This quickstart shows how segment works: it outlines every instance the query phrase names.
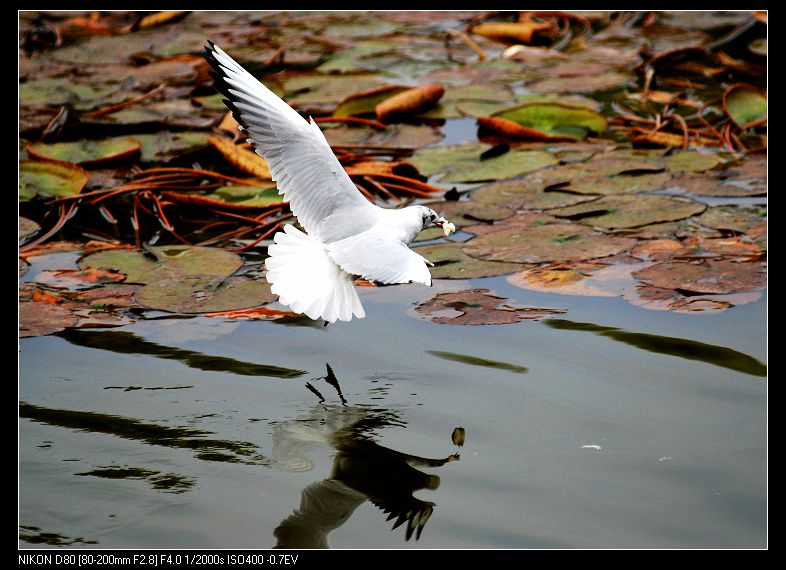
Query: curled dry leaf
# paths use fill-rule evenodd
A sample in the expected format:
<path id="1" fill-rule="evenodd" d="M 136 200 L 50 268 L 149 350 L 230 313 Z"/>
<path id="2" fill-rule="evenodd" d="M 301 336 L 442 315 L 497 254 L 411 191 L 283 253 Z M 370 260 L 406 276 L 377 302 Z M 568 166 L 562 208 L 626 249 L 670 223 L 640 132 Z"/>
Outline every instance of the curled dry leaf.
<path id="1" fill-rule="evenodd" d="M 396 85 L 384 85 L 370 90 L 357 93 L 348 96 L 343 99 L 333 113 L 334 116 L 347 117 L 375 113 L 377 105 L 394 96 L 405 91 L 412 89 L 408 86 L 395 84 Z"/>
<path id="2" fill-rule="evenodd" d="M 375 109 L 377 117 L 380 121 L 386 121 L 402 115 L 413 115 L 426 110 L 435 105 L 443 95 L 445 90 L 443 86 L 438 84 L 430 84 L 401 92 L 386 99 L 376 105 Z"/>
<path id="3" fill-rule="evenodd" d="M 214 136 L 208 137 L 208 143 L 220 153 L 231 164 L 239 170 L 265 180 L 271 180 L 271 175 L 267 163 L 263 158 L 254 152 L 239 146 L 222 136 Z"/>
<path id="4" fill-rule="evenodd" d="M 540 32 L 545 32 L 552 36 L 556 30 L 556 26 L 554 22 L 537 22 L 529 20 L 527 21 L 513 23 L 501 22 L 486 22 L 472 27 L 471 33 L 479 35 L 498 42 L 509 44 L 532 44 L 533 36 Z"/>
<path id="5" fill-rule="evenodd" d="M 512 120 L 501 117 L 477 117 L 477 124 L 482 128 L 497 135 L 508 138 L 513 139 L 532 141 L 542 141 L 563 142 L 576 140 L 574 138 L 565 136 L 553 135 L 522 125 Z"/>
<path id="6" fill-rule="evenodd" d="M 414 310 L 416 316 L 441 324 L 477 325 L 496 324 L 507 324 L 519 322 L 525 320 L 538 320 L 556 314 L 566 313 L 565 309 L 526 307 L 519 306 L 511 303 L 509 299 L 492 294 L 488 289 L 474 289 L 458 292 L 442 293 L 418 305 Z"/>

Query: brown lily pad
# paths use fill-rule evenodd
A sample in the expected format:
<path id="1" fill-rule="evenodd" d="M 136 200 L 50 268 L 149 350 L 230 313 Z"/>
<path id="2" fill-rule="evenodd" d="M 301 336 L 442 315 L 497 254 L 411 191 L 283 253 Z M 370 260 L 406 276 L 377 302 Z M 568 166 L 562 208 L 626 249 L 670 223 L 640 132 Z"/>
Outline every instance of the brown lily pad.
<path id="1" fill-rule="evenodd" d="M 473 325 L 508 324 L 529 320 L 538 320 L 552 315 L 565 313 L 565 309 L 525 307 L 512 304 L 509 299 L 492 294 L 486 289 L 474 289 L 465 291 L 444 293 L 439 294 L 415 307 L 414 312 L 416 316 L 441 324 Z"/>
<path id="2" fill-rule="evenodd" d="M 698 261 L 667 261 L 650 266 L 634 273 L 634 277 L 648 285 L 663 289 L 669 289 L 699 293 L 724 294 L 760 289 L 766 285 L 766 273 L 763 265 L 756 263 L 749 263 L 724 260 L 703 259 Z"/>
<path id="3" fill-rule="evenodd" d="M 629 175 L 621 174 L 613 176 L 599 175 L 593 175 L 576 178 L 562 189 L 581 194 L 596 195 L 633 194 L 657 190 L 669 186 L 672 176 L 667 171 L 658 173 L 649 173 L 638 175 Z"/>
<path id="4" fill-rule="evenodd" d="M 448 243 L 450 244 L 438 244 L 419 247 L 415 250 L 435 265 L 429 269 L 434 279 L 467 279 L 503 275 L 519 271 L 525 266 L 520 264 L 480 260 L 470 256 L 462 251 L 462 244 Z"/>
<path id="5" fill-rule="evenodd" d="M 743 233 L 765 220 L 767 213 L 765 209 L 755 209 L 739 208 L 727 206 L 710 207 L 700 216 L 695 220 L 701 225 L 719 230 Z"/>
<path id="6" fill-rule="evenodd" d="M 43 336 L 55 333 L 75 325 L 78 319 L 68 308 L 53 303 L 38 301 L 32 301 L 19 303 L 19 337 Z"/>
<path id="7" fill-rule="evenodd" d="M 528 226 L 517 226 L 488 233 L 477 237 L 464 246 L 464 252 L 479 259 L 522 263 L 539 263 L 549 261 L 569 261 L 601 258 L 620 253 L 629 249 L 635 244 L 635 240 L 622 237 L 610 236 L 594 232 L 588 228 L 574 224 L 535 224 Z"/>
<path id="8" fill-rule="evenodd" d="M 634 228 L 655 223 L 681 220 L 702 213 L 708 206 L 690 200 L 666 196 L 644 195 L 638 196 L 623 195 L 605 197 L 595 201 L 587 203 L 551 211 L 554 216 L 579 220 L 579 223 L 613 229 L 618 228 Z"/>
<path id="9" fill-rule="evenodd" d="M 735 306 L 757 301 L 763 295 L 758 291 L 752 291 L 719 295 L 702 294 L 698 295 L 687 295 L 672 289 L 665 289 L 641 284 L 623 291 L 623 298 L 634 305 L 651 310 L 666 310 L 689 314 L 696 313 L 719 312 Z"/>
<path id="10" fill-rule="evenodd" d="M 643 264 L 630 264 L 610 265 L 595 263 L 580 262 L 567 264 L 553 264 L 543 267 L 530 269 L 512 275 L 507 278 L 507 282 L 520 288 L 542 292 L 581 296 L 608 297 L 618 296 L 625 288 L 630 286 L 636 281 L 632 276 L 632 272 L 640 268 Z"/>
<path id="11" fill-rule="evenodd" d="M 18 238 L 21 240 L 36 233 L 40 228 L 39 224 L 25 217 L 19 216 L 18 219 Z"/>
<path id="12" fill-rule="evenodd" d="M 87 268 L 78 270 L 65 269 L 57 270 L 49 270 L 41 271 L 36 277 L 36 282 L 59 288 L 64 288 L 72 290 L 78 290 L 97 287 L 110 283 L 116 283 L 124 280 L 127 277 L 123 274 L 96 268 L 88 267 Z"/>
<path id="13" fill-rule="evenodd" d="M 594 92 L 621 89 L 632 81 L 633 76 L 629 74 L 613 71 L 601 74 L 587 75 L 568 77 L 554 77 L 540 80 L 525 86 L 529 90 L 536 93 L 590 93 Z"/>
<path id="14" fill-rule="evenodd" d="M 703 196 L 742 197 L 767 196 L 767 181 L 754 178 L 722 178 L 703 175 L 685 174 L 672 180 L 671 185 L 685 192 L 696 195 Z"/>

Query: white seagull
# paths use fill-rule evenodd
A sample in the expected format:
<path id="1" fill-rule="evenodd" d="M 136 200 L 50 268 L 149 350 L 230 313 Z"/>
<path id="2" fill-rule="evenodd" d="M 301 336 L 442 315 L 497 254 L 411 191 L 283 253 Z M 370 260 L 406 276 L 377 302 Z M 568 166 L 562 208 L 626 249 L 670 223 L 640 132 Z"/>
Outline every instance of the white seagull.
<path id="1" fill-rule="evenodd" d="M 447 235 L 456 228 L 433 210 L 423 206 L 413 206 L 400 209 L 383 209 L 369 202 L 358 190 L 338 161 L 319 127 L 313 120 L 307 121 L 248 72 L 214 43 L 209 41 L 205 57 L 214 69 L 211 73 L 217 89 L 228 98 L 223 100 L 248 136 L 248 141 L 267 162 L 271 175 L 305 233 L 288 224 L 274 236 L 274 243 L 268 247 L 267 280 L 282 304 L 313 319 L 323 319 L 327 322 L 365 317 L 365 313 L 352 281 L 354 275 L 385 284 L 416 282 L 431 286 L 430 262 L 406 246 L 424 229 L 433 225 L 440 226 Z"/>

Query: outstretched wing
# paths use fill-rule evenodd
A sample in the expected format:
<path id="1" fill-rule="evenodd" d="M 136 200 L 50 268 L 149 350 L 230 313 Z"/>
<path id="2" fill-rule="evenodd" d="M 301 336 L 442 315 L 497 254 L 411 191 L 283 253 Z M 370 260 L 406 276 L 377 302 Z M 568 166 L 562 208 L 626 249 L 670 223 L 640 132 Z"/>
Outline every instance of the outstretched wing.
<path id="1" fill-rule="evenodd" d="M 431 277 L 426 258 L 410 249 L 382 225 L 378 224 L 368 230 L 327 245 L 328 254 L 346 272 L 381 283 L 388 284 L 416 282 L 431 286 Z"/>
<path id="2" fill-rule="evenodd" d="M 359 192 L 336 158 L 318 125 L 312 121 L 307 121 L 217 46 L 210 41 L 206 51 L 206 59 L 215 70 L 211 73 L 217 89 L 227 97 L 226 103 L 249 136 L 248 140 L 255 148 L 257 153 L 267 161 L 273 180 L 277 182 L 279 191 L 290 204 L 291 210 L 308 233 L 315 236 L 318 224 L 337 210 L 347 207 L 375 208 Z"/>

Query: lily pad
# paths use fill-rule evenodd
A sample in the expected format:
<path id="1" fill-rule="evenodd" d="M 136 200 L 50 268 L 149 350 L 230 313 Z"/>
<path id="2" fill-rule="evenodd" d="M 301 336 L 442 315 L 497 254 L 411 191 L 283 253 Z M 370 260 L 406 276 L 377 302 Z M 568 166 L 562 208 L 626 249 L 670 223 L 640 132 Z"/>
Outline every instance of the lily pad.
<path id="1" fill-rule="evenodd" d="M 623 298 L 631 304 L 650 310 L 667 310 L 679 313 L 693 314 L 697 313 L 720 312 L 732 307 L 758 301 L 762 295 L 760 291 L 751 291 L 719 295 L 709 294 L 684 294 L 676 290 L 666 289 L 641 284 L 623 291 Z"/>
<path id="2" fill-rule="evenodd" d="M 45 160 L 52 160 L 70 163 L 85 167 L 97 166 L 108 163 L 131 159 L 140 153 L 140 143 L 132 137 L 117 137 L 105 139 L 93 140 L 87 139 L 74 142 L 64 142 L 51 144 L 41 143 L 30 144 L 27 151 L 34 157 Z"/>
<path id="3" fill-rule="evenodd" d="M 503 205 L 499 205 L 491 203 L 481 203 L 472 200 L 468 201 L 448 201 L 433 203 L 429 203 L 428 206 L 457 226 L 461 227 L 469 225 L 473 225 L 479 222 L 487 222 L 503 220 L 514 215 L 515 211 Z"/>
<path id="4" fill-rule="evenodd" d="M 514 149 L 502 155 L 482 161 L 480 155 L 491 146 L 471 143 L 462 145 L 432 147 L 418 150 L 410 161 L 423 175 L 430 176 L 441 172 L 445 173 L 440 182 L 474 182 L 510 178 L 554 164 L 559 160 L 554 155 L 546 151 Z"/>
<path id="5" fill-rule="evenodd" d="M 18 238 L 21 240 L 36 233 L 40 229 L 40 225 L 34 221 L 24 217 L 20 216 L 18 218 Z"/>
<path id="6" fill-rule="evenodd" d="M 694 151 L 683 151 L 669 156 L 665 158 L 665 167 L 672 172 L 702 172 L 710 170 L 723 163 L 725 161 L 716 154 L 711 154 L 701 153 Z"/>
<path id="7" fill-rule="evenodd" d="M 746 179 L 722 178 L 713 176 L 684 174 L 672 180 L 671 185 L 685 192 L 696 195 L 705 196 L 744 197 L 767 196 L 766 180 L 751 178 Z"/>
<path id="8" fill-rule="evenodd" d="M 473 190 L 471 196 L 471 201 L 481 207 L 487 207 L 491 205 L 513 211 L 522 210 L 544 210 L 563 207 L 594 200 L 595 196 L 583 196 L 578 194 L 558 191 L 544 191 L 541 177 L 533 176 L 508 180 L 492 183 Z"/>
<path id="9" fill-rule="evenodd" d="M 588 228 L 574 224 L 539 224 L 535 223 L 529 226 L 519 226 L 505 229 L 505 227 L 479 236 L 467 243 L 463 248 L 464 252 L 474 257 L 489 261 L 501 261 L 521 263 L 539 263 L 549 261 L 568 261 L 601 258 L 620 253 L 633 247 L 636 241 L 628 238 L 604 235 L 594 232 Z"/>
<path id="10" fill-rule="evenodd" d="M 235 186 L 225 186 L 217 189 L 210 194 L 209 197 L 219 199 L 225 202 L 249 206 L 262 207 L 282 203 L 283 198 L 278 192 L 277 187 L 242 186 L 239 185 Z"/>
<path id="11" fill-rule="evenodd" d="M 697 223 L 707 227 L 725 231 L 730 231 L 738 233 L 744 233 L 764 220 L 766 220 L 767 214 L 766 209 L 752 208 L 754 209 L 732 207 L 730 206 L 718 206 L 709 208 L 700 216 L 696 219 Z"/>
<path id="12" fill-rule="evenodd" d="M 44 162 L 25 160 L 19 162 L 19 201 L 27 201 L 33 199 L 36 195 L 48 198 L 75 195 L 79 194 L 87 182 L 89 177 L 88 173 L 80 167 L 64 163 Z"/>
<path id="13" fill-rule="evenodd" d="M 668 172 L 634 175 L 619 174 L 614 176 L 592 175 L 576 178 L 561 189 L 580 194 L 597 195 L 632 194 L 652 191 L 668 187 L 672 177 Z"/>
<path id="14" fill-rule="evenodd" d="M 571 77 L 556 77 L 544 79 L 525 85 L 528 90 L 538 93 L 589 93 L 621 89 L 628 85 L 633 79 L 632 75 L 625 73 L 612 71 L 602 74 L 577 76 Z"/>
<path id="15" fill-rule="evenodd" d="M 210 132 L 173 132 L 164 130 L 153 134 L 137 134 L 133 137 L 141 144 L 141 161 L 146 162 L 165 162 L 179 155 L 198 150 L 207 146 Z"/>
<path id="16" fill-rule="evenodd" d="M 522 125 L 536 130 L 548 136 L 570 137 L 576 140 L 581 140 L 591 133 L 601 133 L 607 129 L 606 119 L 598 113 L 588 108 L 570 106 L 558 103 L 527 103 L 517 107 L 493 114 L 498 117 L 514 121 Z"/>
<path id="17" fill-rule="evenodd" d="M 188 99 L 173 99 L 134 105 L 106 115 L 93 119 L 95 123 L 126 125 L 163 125 L 169 127 L 198 128 L 209 128 L 218 120 L 220 114 L 207 108 L 196 108 Z"/>
<path id="18" fill-rule="evenodd" d="M 674 221 L 684 219 L 703 212 L 708 206 L 690 200 L 666 196 L 640 195 L 634 196 L 623 195 L 604 197 L 595 201 L 551 211 L 553 215 L 577 220 L 583 224 L 613 229 L 618 228 L 634 228 L 660 222 Z"/>
<path id="19" fill-rule="evenodd" d="M 83 111 L 93 109 L 109 102 L 109 98 L 121 88 L 117 85 L 109 85 L 97 83 L 93 84 L 78 83 L 67 77 L 36 79 L 19 84 L 19 93 L 20 103 L 27 105 L 38 103 L 50 106 L 56 106 L 68 104 L 73 105 L 75 109 Z"/>
<path id="20" fill-rule="evenodd" d="M 127 277 L 125 282 L 146 284 L 136 296 L 139 302 L 148 307 L 171 312 L 188 313 L 217 312 L 254 307 L 276 300 L 267 283 L 230 275 L 242 266 L 242 259 L 236 254 L 216 248 L 189 246 L 168 246 L 164 247 L 149 247 L 150 258 L 141 251 L 127 250 L 116 250 L 95 253 L 82 258 L 79 262 L 80 267 L 92 267 L 110 269 L 124 273 Z"/>
<path id="21" fill-rule="evenodd" d="M 667 261 L 650 266 L 634 273 L 634 277 L 648 285 L 659 288 L 700 293 L 723 294 L 760 289 L 766 285 L 766 275 L 763 265 L 756 263 L 749 263 L 725 260 L 702 259 L 698 261 Z"/>
<path id="22" fill-rule="evenodd" d="M 764 123 L 767 119 L 767 103 L 766 96 L 756 88 L 746 84 L 735 84 L 728 88 L 723 96 L 724 110 L 731 120 L 740 128 L 745 129 Z"/>
<path id="23" fill-rule="evenodd" d="M 370 90 L 386 83 L 380 76 L 372 74 L 348 75 L 319 75 L 313 74 L 290 77 L 284 82 L 285 94 L 284 99 L 293 106 L 306 109 L 319 108 L 335 108 L 339 102 L 356 93 Z"/>
<path id="24" fill-rule="evenodd" d="M 643 264 L 619 264 L 612 265 L 584 262 L 572 263 L 552 264 L 545 267 L 533 268 L 512 275 L 507 278 L 507 282 L 520 288 L 542 292 L 581 296 L 606 297 L 618 296 L 626 288 L 633 284 L 635 280 L 632 276 L 632 272 L 640 268 Z"/>
<path id="25" fill-rule="evenodd" d="M 32 301 L 19 303 L 19 337 L 43 336 L 55 333 L 75 325 L 78 319 L 68 308 L 47 302 Z"/>
<path id="26" fill-rule="evenodd" d="M 439 128 L 426 125 L 395 124 L 382 131 L 369 127 L 342 126 L 331 128 L 326 128 L 323 132 L 331 146 L 354 145 L 380 146 L 394 148 L 417 148 L 438 142 L 442 139 L 443 135 Z"/>
<path id="27" fill-rule="evenodd" d="M 524 307 L 512 304 L 509 299 L 492 294 L 488 289 L 475 289 L 466 291 L 442 293 L 418 305 L 414 310 L 415 315 L 439 324 L 478 325 L 515 323 L 525 320 L 538 320 L 552 315 L 567 312 L 563 309 Z"/>
<path id="28" fill-rule="evenodd" d="M 337 117 L 347 117 L 368 114 L 374 114 L 377 105 L 392 96 L 411 88 L 404 85 L 393 84 L 395 85 L 384 85 L 380 87 L 359 93 L 355 93 L 343 99 L 332 114 Z"/>
<path id="29" fill-rule="evenodd" d="M 522 264 L 479 260 L 466 254 L 462 250 L 462 244 L 438 244 L 418 247 L 416 251 L 435 265 L 429 269 L 434 279 L 469 279 L 507 274 L 522 270 Z"/>

